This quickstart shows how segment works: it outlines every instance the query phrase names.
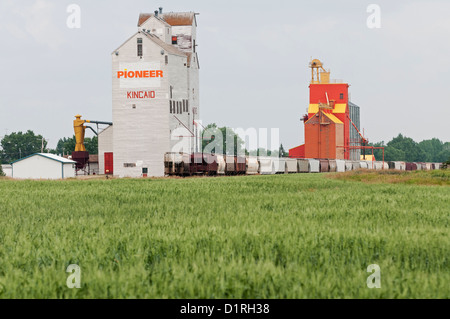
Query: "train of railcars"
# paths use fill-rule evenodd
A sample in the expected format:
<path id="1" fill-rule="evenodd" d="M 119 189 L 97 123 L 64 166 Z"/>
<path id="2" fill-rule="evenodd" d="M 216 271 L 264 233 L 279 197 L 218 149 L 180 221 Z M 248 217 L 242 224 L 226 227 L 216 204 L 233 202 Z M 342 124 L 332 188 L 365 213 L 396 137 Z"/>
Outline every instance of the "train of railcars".
<path id="1" fill-rule="evenodd" d="M 381 161 L 361 161 L 339 160 L 317 159 L 306 159 L 284 158 L 261 156 L 238 156 L 195 153 L 191 154 L 181 153 L 166 153 L 164 162 L 165 164 L 165 174 L 168 176 L 189 176 L 204 175 L 209 176 L 242 175 L 264 175 L 306 173 L 343 172 L 361 169 L 376 170 L 397 170 L 404 171 L 427 170 L 436 170 L 441 168 L 441 163 L 408 162 L 396 161 L 383 162 Z"/>

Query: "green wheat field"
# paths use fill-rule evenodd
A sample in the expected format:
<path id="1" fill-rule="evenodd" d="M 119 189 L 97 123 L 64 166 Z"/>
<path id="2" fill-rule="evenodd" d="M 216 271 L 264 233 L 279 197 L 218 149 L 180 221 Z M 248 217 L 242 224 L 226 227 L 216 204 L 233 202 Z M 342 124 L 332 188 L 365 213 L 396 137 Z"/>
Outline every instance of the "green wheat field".
<path id="1" fill-rule="evenodd" d="M 394 183 L 381 180 L 369 183 L 353 178 L 330 178 L 331 174 L 308 174 L 177 179 L 107 179 L 48 181 L 14 181 L 0 178 L 0 298 L 283 298 L 450 298 L 450 193 L 448 173 L 432 172 L 427 178 L 445 181 L 439 185 L 419 185 L 413 182 Z M 72 263 L 81 267 L 81 289 L 69 289 L 65 283 L 69 275 L 66 270 Z M 381 288 L 368 289 L 367 284 L 367 266 L 378 264 L 381 270 Z"/>

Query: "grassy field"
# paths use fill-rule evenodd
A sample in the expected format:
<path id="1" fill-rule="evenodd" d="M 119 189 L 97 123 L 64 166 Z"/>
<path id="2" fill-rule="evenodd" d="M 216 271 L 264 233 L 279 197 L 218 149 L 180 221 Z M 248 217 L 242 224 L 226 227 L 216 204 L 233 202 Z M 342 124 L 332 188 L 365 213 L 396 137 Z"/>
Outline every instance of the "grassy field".
<path id="1" fill-rule="evenodd" d="M 337 174 L 330 174 L 329 177 L 341 180 L 356 181 L 368 183 L 387 183 L 398 184 L 421 185 L 441 185 L 450 186 L 450 170 L 417 171 L 410 171 L 388 170 L 383 171 L 363 170 L 359 170 L 357 171 L 353 171 Z"/>
<path id="2" fill-rule="evenodd" d="M 446 298 L 450 297 L 450 188 L 446 186 L 427 186 L 404 183 L 367 183 L 344 179 L 329 178 L 330 174 L 300 174 L 294 175 L 144 180 L 125 180 L 13 181 L 0 178 L 0 298 Z M 65 285 L 68 275 L 65 271 L 69 264 L 78 264 L 81 268 L 82 289 L 70 289 Z M 369 289 L 366 284 L 370 264 L 378 264 L 381 269 L 381 289 Z"/>

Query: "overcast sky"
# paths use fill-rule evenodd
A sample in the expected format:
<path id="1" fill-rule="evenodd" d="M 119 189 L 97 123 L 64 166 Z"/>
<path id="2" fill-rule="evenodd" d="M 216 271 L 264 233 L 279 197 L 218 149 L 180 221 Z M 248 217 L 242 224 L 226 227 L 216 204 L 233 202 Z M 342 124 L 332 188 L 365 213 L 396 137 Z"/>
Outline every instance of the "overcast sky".
<path id="1" fill-rule="evenodd" d="M 137 21 L 140 12 L 152 12 L 161 6 L 167 11 L 198 11 L 198 48 L 200 67 L 201 116 L 204 124 L 215 123 L 236 128 L 280 128 L 280 139 L 287 149 L 304 143 L 303 123 L 299 120 L 308 107 L 310 72 L 308 65 L 311 57 L 321 59 L 333 78 L 342 79 L 349 83 L 352 101 L 361 107 L 361 124 L 370 141 L 388 141 L 400 132 L 418 141 L 435 137 L 449 142 L 450 96 L 449 84 L 450 66 L 450 1 L 375 1 L 332 1 L 246 1 L 176 0 L 170 1 L 126 0 L 57 1 L 41 0 L 0 0 L 0 137 L 7 132 L 32 130 L 48 138 L 50 147 L 55 147 L 59 138 L 73 135 L 72 117 L 80 112 L 86 119 L 112 121 L 111 82 L 111 52 L 137 31 Z M 66 24 L 68 5 L 73 3 L 81 6 L 81 29 L 69 29 Z M 373 3 L 381 6 L 381 29 L 367 28 L 367 6 Z"/>

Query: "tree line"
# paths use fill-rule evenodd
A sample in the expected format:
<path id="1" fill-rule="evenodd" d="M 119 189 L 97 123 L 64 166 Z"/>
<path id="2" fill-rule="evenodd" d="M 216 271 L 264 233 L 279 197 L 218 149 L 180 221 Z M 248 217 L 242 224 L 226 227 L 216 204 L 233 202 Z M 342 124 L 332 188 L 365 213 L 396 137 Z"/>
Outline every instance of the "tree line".
<path id="1" fill-rule="evenodd" d="M 369 144 L 369 146 L 381 147 L 385 147 L 385 161 L 429 162 L 437 162 L 442 163 L 450 160 L 450 142 L 444 142 L 436 138 L 417 142 L 410 138 L 400 134 L 387 143 L 383 142 Z M 41 152 L 62 155 L 69 155 L 75 150 L 75 136 L 60 138 L 55 149 L 48 148 L 46 139 L 41 135 L 29 130 L 26 132 L 14 132 L 2 138 L 0 144 L 0 163 L 7 164 L 30 155 Z M 212 129 L 216 130 L 217 134 L 221 134 L 223 146 L 223 154 L 233 155 L 240 154 L 255 156 L 265 155 L 263 156 L 287 157 L 288 153 L 281 144 L 278 150 L 268 150 L 261 148 L 254 150 L 247 150 L 241 137 L 235 133 L 233 129 L 226 127 L 219 127 L 214 123 L 207 126 L 205 130 Z M 95 136 L 91 138 L 85 138 L 85 144 L 87 151 L 91 154 L 98 154 L 98 138 Z M 215 139 L 215 135 L 203 139 L 203 149 Z M 382 160 L 382 149 L 377 149 L 373 151 L 377 160 Z M 233 141 L 232 147 L 227 147 L 228 141 Z M 367 150 L 365 154 L 371 154 L 371 150 Z"/>
<path id="2" fill-rule="evenodd" d="M 417 142 L 410 138 L 400 134 L 385 144 L 385 141 L 371 144 L 368 146 L 383 147 L 385 152 L 384 157 L 384 161 L 425 162 L 432 162 L 441 163 L 450 160 L 450 142 L 444 142 L 436 138 L 420 141 L 422 142 Z M 377 148 L 374 152 L 376 160 L 382 160 L 382 150 Z M 371 150 L 367 150 L 365 154 L 371 154 Z"/>
<path id="3" fill-rule="evenodd" d="M 46 140 L 41 134 L 35 134 L 33 131 L 29 130 L 26 132 L 14 132 L 8 135 L 6 135 L 1 139 L 0 146 L 1 146 L 0 153 L 0 163 L 7 164 L 36 153 L 50 153 L 60 155 L 70 155 L 75 149 L 76 142 L 75 141 L 75 136 L 60 138 L 55 149 L 49 148 Z M 98 139 L 95 135 L 93 138 L 85 138 L 85 144 L 87 151 L 91 154 L 98 154 Z"/>

